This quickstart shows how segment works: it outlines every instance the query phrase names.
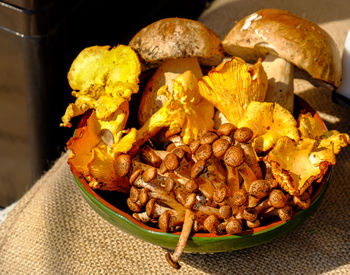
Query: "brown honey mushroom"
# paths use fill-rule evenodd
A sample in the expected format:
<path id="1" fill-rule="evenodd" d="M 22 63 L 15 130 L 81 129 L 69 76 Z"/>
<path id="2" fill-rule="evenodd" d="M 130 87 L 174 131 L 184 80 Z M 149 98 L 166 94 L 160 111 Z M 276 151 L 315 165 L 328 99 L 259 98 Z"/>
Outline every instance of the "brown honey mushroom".
<path id="1" fill-rule="evenodd" d="M 267 196 L 273 188 L 277 187 L 277 181 L 276 181 L 272 179 L 268 180 L 259 180 L 253 181 L 251 185 L 250 186 L 249 191 L 248 191 L 250 195 L 256 198 L 261 199 Z"/>
<path id="2" fill-rule="evenodd" d="M 229 148 L 231 144 L 230 143 L 227 139 L 221 138 L 216 140 L 215 140 L 212 145 L 212 149 L 214 156 L 218 158 L 222 158 L 225 154 L 227 149 Z"/>
<path id="3" fill-rule="evenodd" d="M 208 132 L 204 134 L 203 134 L 200 139 L 199 141 L 201 145 L 207 144 L 211 144 L 216 140 L 218 139 L 218 135 L 213 132 Z"/>
<path id="4" fill-rule="evenodd" d="M 286 221 L 291 219 L 293 214 L 293 210 L 292 206 L 288 205 L 285 205 L 284 207 L 277 209 L 270 209 L 272 210 L 265 213 L 262 215 L 262 219 L 269 219 L 277 217 L 278 218 L 283 221 Z"/>
<path id="5" fill-rule="evenodd" d="M 130 155 L 126 154 L 120 154 L 116 159 L 114 163 L 114 167 L 115 171 L 118 176 L 123 177 L 127 175 L 128 174 L 131 167 L 131 159 Z"/>
<path id="6" fill-rule="evenodd" d="M 150 182 L 151 181 L 157 177 L 157 168 L 153 167 L 151 167 L 149 168 L 143 172 L 142 176 L 144 181 L 146 182 Z"/>
<path id="7" fill-rule="evenodd" d="M 248 221 L 247 219 L 246 223 L 249 228 L 254 228 L 259 227 L 261 223 L 259 219 L 254 220 L 256 221 Z"/>
<path id="8" fill-rule="evenodd" d="M 198 190 L 198 185 L 194 179 L 190 179 L 190 181 L 189 179 L 185 185 L 186 191 L 190 193 L 195 192 Z"/>
<path id="9" fill-rule="evenodd" d="M 204 160 L 200 160 L 198 161 L 192 166 L 191 171 L 191 178 L 194 179 L 195 179 L 205 170 L 206 166 L 206 162 Z"/>
<path id="10" fill-rule="evenodd" d="M 140 194 L 140 190 L 134 186 L 131 186 L 129 193 L 129 197 L 132 202 L 137 202 L 139 199 Z"/>
<path id="11" fill-rule="evenodd" d="M 146 205 L 146 203 L 147 203 L 149 199 L 149 195 L 148 194 L 149 190 L 146 188 L 142 188 L 139 194 L 139 202 L 141 205 L 142 206 Z"/>
<path id="12" fill-rule="evenodd" d="M 234 193 L 233 192 L 232 199 L 232 203 L 237 206 L 241 206 L 245 204 L 247 202 L 248 198 L 248 194 L 245 190 L 241 189 Z"/>
<path id="13" fill-rule="evenodd" d="M 278 189 L 273 189 L 269 195 L 269 201 L 272 207 L 276 208 L 280 208 L 284 207 L 287 203 L 287 199 L 286 195 L 282 191 Z"/>
<path id="14" fill-rule="evenodd" d="M 167 232 L 172 231 L 175 227 L 180 225 L 183 224 L 184 221 L 185 213 L 184 211 L 179 213 L 180 212 L 175 212 L 172 210 L 165 210 L 167 211 L 162 211 L 162 212 L 158 219 L 158 226 L 162 231 Z"/>
<path id="15" fill-rule="evenodd" d="M 192 153 L 194 154 L 198 148 L 199 148 L 200 144 L 199 140 L 196 140 L 192 141 L 189 145 L 189 147 Z"/>
<path id="16" fill-rule="evenodd" d="M 310 194 L 309 192 L 303 192 L 302 195 L 298 196 L 293 196 L 293 202 L 298 208 L 303 210 L 308 208 L 309 207 L 311 203 L 311 199 Z"/>
<path id="17" fill-rule="evenodd" d="M 165 158 L 163 162 L 168 171 L 172 171 L 179 167 L 179 160 L 177 155 L 173 153 L 169 153 Z"/>
<path id="18" fill-rule="evenodd" d="M 230 206 L 226 205 L 222 206 L 219 208 L 211 207 L 213 206 L 204 205 L 200 203 L 196 202 L 193 207 L 192 209 L 195 211 L 200 212 L 208 216 L 213 215 L 218 218 L 221 219 L 227 219 L 231 217 L 232 215 L 232 210 Z"/>
<path id="19" fill-rule="evenodd" d="M 246 207 L 248 208 L 245 208 L 242 215 L 243 219 L 247 220 L 245 221 L 253 222 L 258 218 L 258 214 L 255 208 L 250 207 Z"/>
<path id="20" fill-rule="evenodd" d="M 182 211 L 186 208 L 178 202 L 174 197 L 169 194 L 168 190 L 167 190 L 163 187 L 162 187 L 157 183 L 153 181 L 158 180 L 158 177 L 150 182 L 146 182 L 143 178 L 142 171 L 142 169 L 137 169 L 132 175 L 134 179 L 130 181 L 133 186 L 140 188 L 145 188 L 148 190 L 147 195 L 148 199 L 153 199 L 152 198 L 161 200 L 162 202 L 170 207 L 175 210 Z M 166 177 L 164 176 L 159 175 L 159 177 L 163 177 L 164 178 L 159 180 L 165 182 Z"/>
<path id="21" fill-rule="evenodd" d="M 223 202 L 226 197 L 227 193 L 227 190 L 225 186 L 222 187 L 214 190 L 213 195 L 213 201 L 217 203 L 219 203 Z"/>
<path id="22" fill-rule="evenodd" d="M 225 227 L 227 233 L 231 235 L 233 235 L 241 233 L 243 230 L 242 221 L 234 218 L 228 221 Z"/>
<path id="23" fill-rule="evenodd" d="M 257 210 L 258 214 L 260 214 L 264 212 L 270 208 L 282 208 L 288 204 L 288 196 L 283 193 L 284 192 L 278 189 L 273 189 L 270 193 L 267 199 L 266 199 L 257 205 L 255 208 Z"/>
<path id="24" fill-rule="evenodd" d="M 143 162 L 157 168 L 160 167 L 162 160 L 148 144 L 141 149 L 141 153 L 140 155 Z"/>
<path id="25" fill-rule="evenodd" d="M 211 157 L 212 153 L 212 149 L 210 144 L 203 144 L 199 146 L 195 153 L 195 156 L 196 160 L 207 160 Z"/>
<path id="26" fill-rule="evenodd" d="M 246 143 L 250 141 L 253 136 L 253 132 L 250 128 L 244 127 L 240 128 L 239 128 L 234 132 L 234 136 L 233 136 L 235 140 L 241 143 Z"/>
<path id="27" fill-rule="evenodd" d="M 170 137 L 169 136 L 168 140 L 173 143 L 178 147 L 179 146 L 186 145 L 183 142 L 183 141 L 180 135 L 174 135 Z"/>
<path id="28" fill-rule="evenodd" d="M 224 156 L 223 159 L 226 164 L 232 167 L 237 167 L 241 165 L 244 161 L 244 153 L 241 147 L 237 146 L 230 146 L 226 151 Z"/>
<path id="29" fill-rule="evenodd" d="M 217 134 L 220 136 L 228 136 L 232 133 L 237 129 L 233 124 L 229 123 L 225 123 L 221 125 L 220 125 L 218 129 L 217 130 Z"/>
<path id="30" fill-rule="evenodd" d="M 214 215 L 209 215 L 204 221 L 204 228 L 210 233 L 216 233 L 217 228 L 220 223 L 220 222 L 216 216 Z"/>

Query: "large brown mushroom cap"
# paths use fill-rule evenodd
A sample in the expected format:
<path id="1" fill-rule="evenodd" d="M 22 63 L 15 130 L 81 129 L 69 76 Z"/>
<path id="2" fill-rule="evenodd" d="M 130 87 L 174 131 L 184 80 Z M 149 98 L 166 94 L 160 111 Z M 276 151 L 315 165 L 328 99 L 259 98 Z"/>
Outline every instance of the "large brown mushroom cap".
<path id="1" fill-rule="evenodd" d="M 161 61 L 172 58 L 198 57 L 201 64 L 211 66 L 219 64 L 222 60 L 224 56 L 220 38 L 212 31 L 200 22 L 188 19 L 178 18 L 166 18 L 153 23 L 140 30 L 132 39 L 129 44 L 134 50 L 136 50 L 145 61 L 151 63 L 158 63 Z"/>
<path id="2" fill-rule="evenodd" d="M 255 60 L 270 53 L 280 56 L 298 67 L 308 72 L 313 78 L 321 80 L 331 84 L 337 88 L 340 84 L 342 71 L 340 56 L 336 45 L 332 38 L 321 28 L 317 25 L 307 20 L 285 11 L 274 9 L 265 9 L 256 12 L 244 18 L 237 23 L 226 36 L 222 43 L 225 51 L 229 54 L 234 56 L 238 56 L 246 60 Z"/>

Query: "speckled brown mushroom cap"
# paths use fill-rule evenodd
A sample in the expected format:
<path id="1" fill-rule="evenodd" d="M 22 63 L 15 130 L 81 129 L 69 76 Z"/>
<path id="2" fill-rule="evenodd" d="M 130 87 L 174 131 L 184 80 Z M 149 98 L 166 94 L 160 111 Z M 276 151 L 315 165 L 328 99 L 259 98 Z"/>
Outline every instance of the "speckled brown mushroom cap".
<path id="1" fill-rule="evenodd" d="M 340 85 L 342 70 L 339 52 L 335 43 L 328 33 L 317 25 L 305 19 L 285 11 L 274 9 L 264 9 L 245 17 L 234 26 L 222 42 L 225 52 L 233 56 L 238 56 L 246 60 L 255 60 L 259 57 L 263 57 L 269 53 L 275 54 L 285 59 L 300 68 L 308 72 L 313 78 L 322 80 L 336 87 Z"/>
<path id="2" fill-rule="evenodd" d="M 137 51 L 142 58 L 147 62 L 152 63 L 159 63 L 160 61 L 172 58 L 198 57 L 201 64 L 211 66 L 218 65 L 222 60 L 224 56 L 220 38 L 212 31 L 200 22 L 188 19 L 178 18 L 166 18 L 153 23 L 140 30 L 131 40 L 129 44 L 133 49 Z"/>

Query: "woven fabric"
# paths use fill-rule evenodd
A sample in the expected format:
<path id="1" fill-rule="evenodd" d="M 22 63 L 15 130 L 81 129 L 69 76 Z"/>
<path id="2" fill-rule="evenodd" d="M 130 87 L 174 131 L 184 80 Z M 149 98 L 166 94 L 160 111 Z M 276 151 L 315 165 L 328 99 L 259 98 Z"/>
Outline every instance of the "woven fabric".
<path id="1" fill-rule="evenodd" d="M 181 259 L 182 268 L 178 271 L 174 271 L 165 260 L 165 250 L 159 247 L 137 239 L 119 230 L 97 215 L 86 202 L 75 182 L 67 164 L 67 153 L 63 154 L 54 165 L 18 202 L 0 227 L 0 274 L 179 274 L 350 274 L 350 163 L 350 148 L 345 148 L 338 156 L 331 183 L 319 208 L 310 218 L 290 233 L 271 242 L 257 247 L 227 253 L 205 254 L 184 254 Z M 303 81 L 295 81 L 297 93 L 319 112 L 329 129 L 336 129 L 343 132 L 350 132 L 350 109 L 345 109 L 331 102 L 331 91 L 324 88 L 316 88 Z M 218 21 L 228 15 L 228 1 L 216 1 L 210 9 L 203 14 L 201 20 L 208 25 L 213 18 L 211 14 L 216 14 Z M 339 45 L 345 38 L 346 28 L 350 28 L 350 19 L 344 20 L 326 24 L 329 32 L 337 35 Z M 260 1 L 255 9 L 261 8 L 266 1 Z M 219 10 L 226 11 L 221 18 L 217 14 Z M 242 7 L 248 1 L 238 1 Z M 231 14 L 238 5 L 232 5 Z M 307 1 L 294 1 L 302 4 Z"/>

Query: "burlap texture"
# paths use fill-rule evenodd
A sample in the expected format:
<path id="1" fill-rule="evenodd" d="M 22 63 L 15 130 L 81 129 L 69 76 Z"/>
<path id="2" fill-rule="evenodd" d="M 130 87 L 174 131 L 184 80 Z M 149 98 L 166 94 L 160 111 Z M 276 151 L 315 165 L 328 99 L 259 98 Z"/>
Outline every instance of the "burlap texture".
<path id="1" fill-rule="evenodd" d="M 167 263 L 164 256 L 166 250 L 135 238 L 118 230 L 100 217 L 90 208 L 83 198 L 66 163 L 68 154 L 63 155 L 53 166 L 16 205 L 0 228 L 0 274 L 169 274 L 173 273 L 184 274 L 326 274 L 350 274 L 350 193 L 349 189 L 350 169 L 350 151 L 348 147 L 342 151 L 338 157 L 330 186 L 320 206 L 314 215 L 292 232 L 270 243 L 257 247 L 229 253 L 205 254 L 185 254 L 181 259 L 182 267 L 180 271 L 174 271 Z M 331 102 L 331 91 L 323 88 L 315 88 L 302 81 L 296 81 L 297 92 L 316 109 L 325 121 L 329 129 L 337 129 L 343 132 L 350 132 L 350 111 Z M 231 19 L 261 7 L 266 1 L 252 1 L 246 6 L 247 1 L 232 1 L 231 6 L 224 1 L 216 1 L 212 7 L 202 15 L 201 20 L 221 34 Z M 322 21 L 339 44 L 344 41 L 346 29 L 350 27 L 349 13 L 347 18 L 332 22 Z M 327 7 L 328 1 L 323 2 L 309 1 L 318 4 L 313 13 L 321 14 L 318 9 Z M 328 2 L 343 15 L 339 1 Z M 293 7 L 300 5 L 303 1 L 294 1 Z M 213 15 L 217 17 L 215 29 L 213 26 Z M 228 19 L 231 13 L 236 15 Z M 333 19 L 327 14 L 327 20 Z"/>

